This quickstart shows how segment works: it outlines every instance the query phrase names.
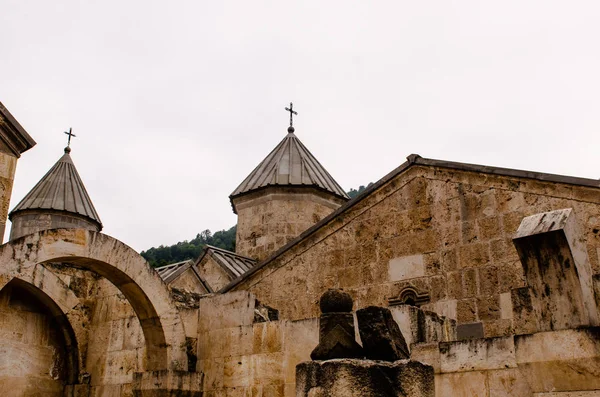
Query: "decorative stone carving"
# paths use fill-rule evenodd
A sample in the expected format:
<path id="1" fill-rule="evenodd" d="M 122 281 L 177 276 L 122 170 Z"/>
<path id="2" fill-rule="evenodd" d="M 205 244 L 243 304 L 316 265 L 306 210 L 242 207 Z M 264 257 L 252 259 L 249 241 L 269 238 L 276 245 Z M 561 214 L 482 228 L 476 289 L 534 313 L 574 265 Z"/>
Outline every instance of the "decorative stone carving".
<path id="1" fill-rule="evenodd" d="M 313 360 L 325 360 L 337 358 L 360 358 L 364 356 L 362 347 L 356 342 L 355 337 L 354 320 L 351 312 L 353 304 L 352 299 L 350 295 L 340 290 L 329 290 L 321 297 L 320 306 L 322 311 L 319 324 L 319 343 L 310 355 Z"/>
<path id="2" fill-rule="evenodd" d="M 420 292 L 413 287 L 410 286 L 403 289 L 397 297 L 389 298 L 388 301 L 389 306 L 394 306 L 398 305 L 407 304 L 413 306 L 420 306 L 429 302 L 431 298 L 427 292 Z"/>

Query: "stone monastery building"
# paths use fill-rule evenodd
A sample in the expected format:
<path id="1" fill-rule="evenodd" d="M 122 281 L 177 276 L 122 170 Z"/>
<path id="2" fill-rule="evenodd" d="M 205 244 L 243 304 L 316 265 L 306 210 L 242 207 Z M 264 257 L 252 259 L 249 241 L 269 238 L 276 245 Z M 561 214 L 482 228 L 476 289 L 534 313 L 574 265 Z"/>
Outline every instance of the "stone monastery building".
<path id="1" fill-rule="evenodd" d="M 9 205 L 17 158 L 36 143 L 0 103 L 0 230 L 3 234 L 8 217 L 12 222 L 9 241 L 0 247 L 0 390 L 3 396 L 67 396 L 71 397 L 154 396 L 316 396 L 345 395 L 296 387 L 296 365 L 311 358 L 311 352 L 320 343 L 319 298 L 330 288 L 340 288 L 352 297 L 355 310 L 375 305 L 389 309 L 405 338 L 412 360 L 431 366 L 433 395 L 417 391 L 374 395 L 486 397 L 514 396 L 577 397 L 600 396 L 600 180 L 587 179 L 427 159 L 414 154 L 353 200 L 289 128 L 283 139 L 230 195 L 233 210 L 238 216 L 236 253 L 208 246 L 198 259 L 152 269 L 138 253 L 115 238 L 102 234 L 102 223 L 67 148 L 61 158 L 15 207 Z"/>

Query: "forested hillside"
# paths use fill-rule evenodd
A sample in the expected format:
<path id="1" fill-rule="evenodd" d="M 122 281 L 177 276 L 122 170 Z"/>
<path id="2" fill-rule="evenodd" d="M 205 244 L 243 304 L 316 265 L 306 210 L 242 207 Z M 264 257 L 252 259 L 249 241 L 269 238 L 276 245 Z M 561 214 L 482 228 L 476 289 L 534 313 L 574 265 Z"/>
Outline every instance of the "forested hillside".
<path id="1" fill-rule="evenodd" d="M 166 246 L 152 247 L 146 251 L 142 251 L 141 255 L 149 262 L 151 266 L 156 267 L 189 259 L 194 259 L 198 258 L 203 249 L 206 245 L 210 245 L 233 251 L 235 251 L 235 240 L 236 228 L 235 226 L 227 230 L 218 231 L 213 235 L 209 229 L 205 230 L 197 235 L 193 240 L 180 242 L 170 246 Z"/>
<path id="2" fill-rule="evenodd" d="M 153 267 L 157 267 L 190 259 L 197 259 L 206 245 L 210 245 L 235 252 L 235 247 L 236 225 L 228 230 L 218 231 L 213 235 L 209 229 L 203 231 L 190 241 L 179 242 L 170 246 L 166 246 L 152 247 L 146 251 L 142 251 L 141 254 Z M 366 187 L 362 185 L 357 189 L 352 188 L 347 192 L 348 196 L 352 199 L 373 184 L 369 183 Z"/>
<path id="3" fill-rule="evenodd" d="M 363 185 L 359 186 L 358 190 L 351 188 L 350 191 L 347 192 L 348 196 L 352 199 L 359 195 L 361 193 L 367 188 L 371 186 L 374 183 L 370 183 L 366 186 Z"/>

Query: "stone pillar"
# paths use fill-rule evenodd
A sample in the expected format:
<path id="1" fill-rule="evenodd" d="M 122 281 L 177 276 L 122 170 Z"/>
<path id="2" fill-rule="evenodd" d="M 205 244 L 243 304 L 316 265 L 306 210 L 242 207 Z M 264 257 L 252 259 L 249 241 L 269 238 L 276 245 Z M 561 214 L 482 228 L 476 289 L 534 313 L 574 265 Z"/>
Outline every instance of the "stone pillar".
<path id="1" fill-rule="evenodd" d="M 0 243 L 3 240 L 7 219 L 17 161 L 21 154 L 35 145 L 35 142 L 4 106 L 0 101 Z"/>
<path id="2" fill-rule="evenodd" d="M 513 240 L 523 266 L 528 287 L 512 290 L 512 297 L 516 331 L 522 328 L 522 333 L 576 328 L 582 326 L 598 326 L 598 315 L 592 282 L 592 273 L 583 236 L 578 230 L 575 216 L 571 208 L 537 214 L 524 218 Z"/>

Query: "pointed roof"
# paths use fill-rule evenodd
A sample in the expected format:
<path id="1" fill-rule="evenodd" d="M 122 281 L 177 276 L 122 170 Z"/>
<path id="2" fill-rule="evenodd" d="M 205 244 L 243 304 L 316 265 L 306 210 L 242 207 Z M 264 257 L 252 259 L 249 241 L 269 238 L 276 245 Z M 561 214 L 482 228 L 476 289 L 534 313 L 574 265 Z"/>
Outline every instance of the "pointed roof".
<path id="1" fill-rule="evenodd" d="M 345 200 L 350 199 L 341 187 L 297 137 L 294 133 L 294 127 L 289 127 L 287 135 L 271 152 L 245 179 L 230 196 L 231 199 L 267 186 L 300 186 L 313 187 L 328 192 Z"/>
<path id="2" fill-rule="evenodd" d="M 46 210 L 61 211 L 73 213 L 86 217 L 99 224 L 101 230 L 102 224 L 90 198 L 70 156 L 71 147 L 66 147 L 63 155 L 46 174 L 9 214 L 9 217 L 12 221 L 12 216 L 21 211 L 30 210 Z"/>
<path id="3" fill-rule="evenodd" d="M 194 262 L 190 259 L 178 262 L 169 264 L 163 266 L 157 267 L 155 269 L 163 280 L 168 284 L 184 272 L 184 271 L 193 266 Z"/>
<path id="4" fill-rule="evenodd" d="M 218 265 L 225 271 L 230 278 L 232 280 L 244 274 L 250 270 L 256 265 L 257 261 L 253 259 L 240 255 L 225 249 L 209 245 L 206 245 L 203 252 L 196 261 L 196 264 L 200 264 L 207 255 L 213 258 Z"/>

